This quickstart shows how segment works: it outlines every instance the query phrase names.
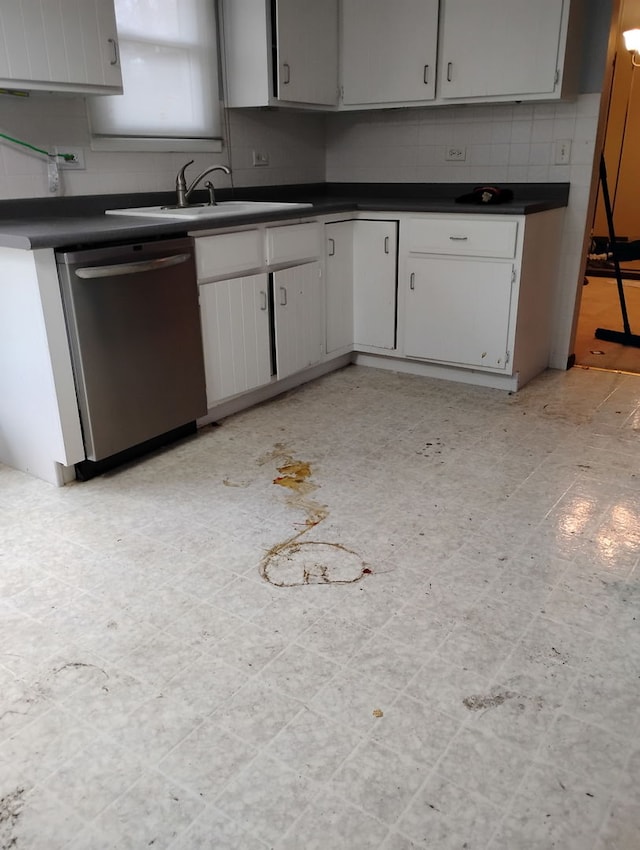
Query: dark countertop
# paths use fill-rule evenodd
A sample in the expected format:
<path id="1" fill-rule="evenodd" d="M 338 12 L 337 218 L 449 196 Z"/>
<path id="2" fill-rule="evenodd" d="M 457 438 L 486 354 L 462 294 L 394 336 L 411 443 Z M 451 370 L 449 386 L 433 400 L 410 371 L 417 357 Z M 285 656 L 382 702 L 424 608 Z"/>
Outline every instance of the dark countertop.
<path id="1" fill-rule="evenodd" d="M 105 209 L 161 205 L 175 202 L 174 192 L 83 196 L 0 201 L 0 246 L 30 250 L 42 248 L 67 248 L 177 236 L 198 231 L 209 231 L 225 227 L 349 212 L 387 212 L 524 215 L 567 206 L 569 193 L 569 183 L 547 183 L 501 184 L 501 188 L 511 188 L 514 194 L 513 200 L 503 204 L 457 204 L 455 198 L 472 190 L 474 185 L 445 183 L 419 184 L 324 183 L 217 190 L 218 200 L 260 200 L 311 202 L 312 207 L 202 220 L 178 220 L 105 215 Z M 194 202 L 207 200 L 206 194 L 194 193 Z"/>

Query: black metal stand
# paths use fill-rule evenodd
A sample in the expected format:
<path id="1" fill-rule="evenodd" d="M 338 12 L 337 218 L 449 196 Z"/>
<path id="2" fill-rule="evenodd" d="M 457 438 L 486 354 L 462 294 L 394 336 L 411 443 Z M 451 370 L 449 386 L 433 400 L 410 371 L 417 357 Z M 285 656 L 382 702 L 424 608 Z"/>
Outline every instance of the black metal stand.
<path id="1" fill-rule="evenodd" d="M 610 200 L 604 156 L 600 157 L 600 178 L 602 189 L 609 234 L 609 244 L 612 257 L 623 323 L 624 331 L 618 331 L 600 328 L 595 329 L 595 337 L 602 340 L 640 348 L 640 335 L 636 335 L 631 332 L 628 316 L 621 272 L 619 262 L 612 210 Z"/>

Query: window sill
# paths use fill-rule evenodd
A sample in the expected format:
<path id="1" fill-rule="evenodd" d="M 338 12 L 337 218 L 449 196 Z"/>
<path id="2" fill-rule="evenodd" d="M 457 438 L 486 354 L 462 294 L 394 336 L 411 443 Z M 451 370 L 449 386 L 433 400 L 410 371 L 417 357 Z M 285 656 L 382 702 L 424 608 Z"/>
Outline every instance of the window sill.
<path id="1" fill-rule="evenodd" d="M 92 137 L 90 145 L 92 150 L 101 151 L 146 152 L 195 152 L 220 153 L 224 147 L 221 139 L 208 139 L 186 138 L 182 139 L 139 137 Z"/>

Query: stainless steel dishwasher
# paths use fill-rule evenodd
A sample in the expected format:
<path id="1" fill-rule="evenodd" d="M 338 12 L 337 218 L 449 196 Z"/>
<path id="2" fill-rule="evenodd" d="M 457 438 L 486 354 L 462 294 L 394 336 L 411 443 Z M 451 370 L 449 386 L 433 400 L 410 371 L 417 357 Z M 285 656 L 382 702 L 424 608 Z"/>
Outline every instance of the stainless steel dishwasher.
<path id="1" fill-rule="evenodd" d="M 75 466 L 78 478 L 88 478 L 129 458 L 195 430 L 195 420 L 206 413 L 205 378 L 193 244 L 190 238 L 184 238 L 58 253 L 56 255 L 87 460 Z"/>

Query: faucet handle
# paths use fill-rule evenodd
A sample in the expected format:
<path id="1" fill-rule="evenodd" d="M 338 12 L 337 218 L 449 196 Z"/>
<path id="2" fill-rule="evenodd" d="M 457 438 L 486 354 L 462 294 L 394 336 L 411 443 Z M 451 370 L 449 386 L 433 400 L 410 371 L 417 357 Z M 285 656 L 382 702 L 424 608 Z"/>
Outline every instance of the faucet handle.
<path id="1" fill-rule="evenodd" d="M 214 185 L 209 179 L 204 185 L 208 192 L 209 196 L 209 200 L 208 205 L 216 205 Z"/>

